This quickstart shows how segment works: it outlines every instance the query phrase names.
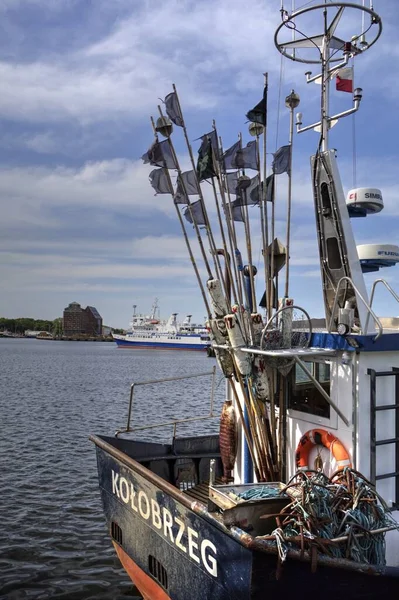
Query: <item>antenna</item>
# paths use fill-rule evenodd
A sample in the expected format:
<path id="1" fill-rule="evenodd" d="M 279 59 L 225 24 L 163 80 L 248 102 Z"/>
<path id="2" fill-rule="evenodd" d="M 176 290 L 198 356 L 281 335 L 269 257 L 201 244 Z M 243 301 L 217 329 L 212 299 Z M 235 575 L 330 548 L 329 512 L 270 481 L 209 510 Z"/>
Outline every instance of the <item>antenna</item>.
<path id="1" fill-rule="evenodd" d="M 359 108 L 362 97 L 362 88 L 352 89 L 352 80 L 348 91 L 353 92 L 353 108 L 331 116 L 329 110 L 330 80 L 338 74 L 348 81 L 352 79 L 348 66 L 349 60 L 361 55 L 375 44 L 382 32 L 381 18 L 371 9 L 363 5 L 346 2 L 327 2 L 282 15 L 282 21 L 276 31 L 274 41 L 279 52 L 288 59 L 301 63 L 320 66 L 320 71 L 313 76 L 311 70 L 305 73 L 307 83 L 320 82 L 320 119 L 310 125 L 302 126 L 302 112 L 296 115 L 296 129 L 299 134 L 312 129 L 320 133 L 320 140 L 316 152 L 311 159 L 312 182 L 317 230 L 321 276 L 326 318 L 331 330 L 337 331 L 347 313 L 351 315 L 348 330 L 368 332 L 367 311 L 363 303 L 367 293 L 339 174 L 335 151 L 328 148 L 329 131 L 340 119 L 356 112 Z M 348 40 L 347 35 L 348 23 L 358 23 L 360 30 Z M 292 29 L 296 34 L 295 39 L 291 39 Z M 341 284 L 341 280 L 346 282 L 345 290 Z M 312 33 L 305 33 L 311 27 Z M 290 241 L 287 234 L 287 247 Z M 343 26 L 344 16 L 347 23 Z"/>
<path id="2" fill-rule="evenodd" d="M 340 2 L 332 2 L 301 9 L 290 14 L 285 13 L 282 22 L 276 31 L 274 40 L 277 48 L 283 56 L 297 62 L 321 65 L 321 72 L 313 76 L 311 71 L 305 72 L 307 84 L 316 81 L 321 82 L 321 113 L 320 120 L 302 128 L 302 113 L 297 114 L 297 132 L 301 133 L 312 129 L 321 132 L 321 149 L 325 152 L 328 148 L 328 131 L 340 119 L 354 113 L 358 110 L 362 96 L 361 88 L 356 89 L 353 98 L 353 108 L 332 116 L 329 115 L 329 101 L 330 81 L 336 74 L 338 70 L 346 66 L 350 59 L 363 53 L 374 45 L 382 33 L 382 23 L 380 17 L 370 8 L 352 3 Z M 349 17 L 355 12 L 361 11 L 362 17 L 362 24 L 361 31 L 351 37 L 350 41 L 340 36 L 340 25 L 344 14 L 348 13 Z M 305 33 L 310 13 L 316 13 L 321 23 L 320 28 L 322 33 L 309 36 Z M 297 36 L 293 41 L 286 36 L 286 30 L 296 32 Z M 366 42 L 366 31 L 370 36 L 370 40 Z"/>

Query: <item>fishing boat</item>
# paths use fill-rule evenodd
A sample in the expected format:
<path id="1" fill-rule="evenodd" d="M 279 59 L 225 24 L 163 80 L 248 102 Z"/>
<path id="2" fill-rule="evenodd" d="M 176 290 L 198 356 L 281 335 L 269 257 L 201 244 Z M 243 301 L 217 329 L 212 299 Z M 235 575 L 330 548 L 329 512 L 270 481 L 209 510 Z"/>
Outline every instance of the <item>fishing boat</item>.
<path id="1" fill-rule="evenodd" d="M 207 350 L 210 346 L 210 339 L 209 334 L 205 326 L 198 325 L 191 322 L 192 315 L 187 315 L 185 319 L 182 323 L 177 323 L 177 313 L 173 313 L 167 321 L 162 321 L 159 317 L 159 308 L 158 301 L 156 298 L 149 315 L 136 314 L 136 305 L 133 306 L 134 311 L 129 331 L 124 335 L 113 334 L 113 338 L 119 348 L 133 348 L 177 350 Z"/>
<path id="2" fill-rule="evenodd" d="M 381 320 L 372 309 L 376 285 L 399 301 L 399 297 L 386 280 L 377 278 L 368 295 L 363 273 L 394 266 L 398 256 L 398 247 L 376 246 L 357 250 L 350 218 L 372 215 L 383 207 L 381 190 L 354 188 L 346 201 L 337 165 L 336 152 L 329 147 L 329 129 L 360 109 L 361 89 L 351 89 L 349 68 L 381 37 L 381 17 L 364 3 L 328 2 L 320 4 L 308 3 L 292 13 L 283 8 L 274 39 L 276 48 L 285 58 L 314 65 L 318 73 L 306 73 L 307 81 L 319 83 L 321 113 L 317 122 L 303 126 L 301 113 L 297 114 L 296 132 L 317 131 L 318 142 L 310 163 L 325 318 L 317 322 L 289 296 L 291 193 L 294 115 L 300 99 L 293 90 L 285 100 L 290 113 L 289 144 L 275 152 L 271 176 L 266 169 L 267 107 L 267 74 L 262 99 L 247 115 L 255 139 L 244 147 L 241 141 L 224 152 L 216 128 L 203 136 L 197 165 L 194 160 L 176 87 L 166 98 L 157 121 L 153 121 L 155 141 L 143 160 L 160 168 L 151 177 L 160 193 L 171 193 L 208 316 L 208 325 L 218 365 L 226 380 L 226 397 L 220 418 L 220 433 L 190 437 L 176 435 L 180 421 L 175 421 L 172 440 L 163 444 L 137 440 L 131 417 L 136 386 L 157 382 L 135 382 L 131 385 L 127 424 L 114 435 L 91 435 L 96 448 L 100 489 L 109 534 L 121 563 L 146 600 L 257 600 L 275 598 L 394 598 L 399 594 L 399 332 L 396 318 Z M 261 302 L 265 314 L 258 313 L 248 205 L 252 203 L 261 227 L 265 289 Z M 286 240 L 284 246 L 274 235 L 274 202 L 267 201 L 277 176 L 288 177 Z M 353 107 L 338 114 L 329 114 L 330 79 L 335 78 L 353 94 Z M 173 144 L 172 123 L 184 134 L 193 168 L 189 175 L 181 172 Z M 195 234 L 208 277 L 202 281 L 179 205 Z M 214 187 L 217 225 L 213 227 L 200 185 L 205 179 Z M 244 228 L 248 264 L 242 264 L 238 226 Z M 278 272 L 285 269 L 284 295 L 278 301 Z M 255 185 L 243 171 L 251 167 L 253 155 L 258 179 Z M 211 387 L 211 407 L 203 419 L 215 419 Z M 177 188 L 173 188 L 170 171 L 178 171 Z M 200 198 L 192 203 L 193 190 Z M 205 238 L 212 252 L 204 250 Z"/>

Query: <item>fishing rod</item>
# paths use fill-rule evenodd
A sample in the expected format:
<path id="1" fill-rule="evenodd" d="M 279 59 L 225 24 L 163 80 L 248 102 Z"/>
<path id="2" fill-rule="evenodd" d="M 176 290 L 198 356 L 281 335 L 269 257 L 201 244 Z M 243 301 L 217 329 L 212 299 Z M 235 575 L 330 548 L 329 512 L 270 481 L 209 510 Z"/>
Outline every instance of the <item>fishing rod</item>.
<path id="1" fill-rule="evenodd" d="M 230 244 L 230 255 L 227 246 L 219 207 L 216 188 L 213 178 L 212 179 L 212 184 L 214 195 L 220 226 L 225 254 L 225 256 L 228 256 L 232 257 L 234 266 L 236 266 L 235 259 L 235 255 L 232 243 L 234 238 L 233 237 L 231 227 L 231 221 L 228 217 L 227 209 L 221 174 L 224 170 L 220 168 L 224 161 L 223 154 L 223 149 L 221 145 L 221 140 L 218 138 L 215 120 L 213 120 L 213 128 L 215 132 L 215 136 L 218 143 L 218 152 L 221 160 L 216 161 L 216 177 L 227 227 L 227 232 Z M 229 273 L 231 284 L 231 289 L 236 304 L 239 304 L 239 301 L 231 270 L 231 264 L 229 259 L 228 264 Z M 238 289 L 238 280 L 237 273 L 235 273 L 235 279 Z"/>
<path id="2" fill-rule="evenodd" d="M 193 172 L 195 176 L 197 183 L 201 205 L 206 223 L 206 229 L 209 240 L 211 251 L 215 265 L 215 269 L 220 281 L 223 285 L 225 291 L 225 295 L 227 295 L 226 283 L 223 277 L 222 271 L 217 250 L 209 220 L 201 187 L 195 163 L 191 145 L 189 141 L 187 130 L 181 107 L 180 101 L 175 84 L 173 84 L 172 86 L 176 98 L 178 109 L 182 118 L 182 127 L 186 144 L 188 150 Z M 213 299 L 215 295 L 215 288 L 219 289 L 214 280 L 214 286 L 212 290 L 210 289 L 208 281 L 208 289 Z M 212 151 L 212 157 L 213 155 L 213 149 Z M 213 277 L 209 278 L 213 280 Z"/>
<path id="3" fill-rule="evenodd" d="M 200 289 L 207 313 L 208 317 L 211 318 L 211 313 L 209 305 L 202 282 L 196 262 L 191 247 L 185 226 L 183 219 L 177 204 L 173 201 L 174 206 L 175 206 L 179 221 L 182 229 L 183 235 L 189 255 L 197 280 Z M 172 193 L 173 191 L 173 186 L 170 175 L 169 171 L 165 165 L 164 170 Z M 153 117 L 151 117 L 151 122 L 153 129 L 155 138 L 158 143 L 158 137 L 156 128 Z M 186 199 L 188 199 L 188 195 L 186 195 Z M 173 200 L 173 193 L 172 198 Z M 172 151 L 172 145 L 171 148 Z"/>
<path id="4" fill-rule="evenodd" d="M 231 204 L 230 190 L 228 185 L 227 172 L 226 174 L 223 169 L 219 171 L 219 176 L 218 181 L 228 230 L 232 261 L 233 261 L 236 286 L 237 286 L 237 294 L 238 300 L 237 304 L 242 305 L 243 303 L 243 295 L 240 276 L 239 275 L 239 267 L 242 266 L 242 259 L 239 264 L 239 253 L 237 245 L 237 239 Z M 219 146 L 222 157 L 223 155 L 223 147 L 222 138 L 219 136 Z M 228 201 L 226 203 L 226 192 Z"/>
<path id="5" fill-rule="evenodd" d="M 246 240 L 247 252 L 249 266 L 249 270 L 250 290 L 251 292 L 248 298 L 247 297 L 249 307 L 253 307 L 256 306 L 256 302 L 254 284 L 254 279 L 252 257 L 251 234 L 250 223 L 249 218 L 248 207 L 247 188 L 244 188 L 243 192 L 244 194 L 245 217 L 244 222 L 244 227 Z M 242 150 L 242 135 L 240 132 L 239 136 L 240 146 Z M 245 172 L 245 168 L 242 169 L 242 174 L 244 178 L 246 177 Z M 260 173 L 257 174 L 260 176 Z"/>
<path id="6" fill-rule="evenodd" d="M 168 140 L 171 151 L 176 167 L 184 194 L 188 209 L 191 217 L 192 223 L 196 232 L 198 241 L 209 278 L 213 278 L 213 276 L 207 257 L 198 225 L 192 211 L 192 207 L 186 187 L 180 166 L 171 136 L 171 128 L 163 127 L 162 133 Z M 167 122 L 168 120 L 163 114 L 161 107 L 157 106 L 163 123 Z M 201 208 L 205 216 L 205 209 L 203 199 L 201 199 Z M 208 233 L 209 222 L 206 217 L 206 228 Z"/>

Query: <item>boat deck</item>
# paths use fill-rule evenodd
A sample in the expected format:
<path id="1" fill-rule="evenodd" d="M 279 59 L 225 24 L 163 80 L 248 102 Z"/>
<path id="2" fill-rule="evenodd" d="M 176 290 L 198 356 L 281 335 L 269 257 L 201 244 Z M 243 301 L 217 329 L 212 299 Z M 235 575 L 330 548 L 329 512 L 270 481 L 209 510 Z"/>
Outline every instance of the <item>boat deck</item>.
<path id="1" fill-rule="evenodd" d="M 209 497 L 209 482 L 203 482 L 185 490 L 180 490 L 186 495 L 193 499 L 198 501 L 207 506 Z M 224 483 L 222 478 L 216 478 L 215 483 L 217 485 L 221 485 Z"/>

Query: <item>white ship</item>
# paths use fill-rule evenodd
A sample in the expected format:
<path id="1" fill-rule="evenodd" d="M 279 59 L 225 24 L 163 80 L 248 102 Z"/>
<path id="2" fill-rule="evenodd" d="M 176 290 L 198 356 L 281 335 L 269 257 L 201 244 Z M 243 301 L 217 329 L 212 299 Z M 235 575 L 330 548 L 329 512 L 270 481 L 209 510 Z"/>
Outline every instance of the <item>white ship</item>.
<path id="1" fill-rule="evenodd" d="M 155 299 L 150 315 L 136 314 L 136 305 L 133 306 L 134 311 L 129 331 L 124 335 L 113 334 L 113 338 L 118 347 L 127 348 L 161 349 L 194 350 L 207 350 L 210 345 L 210 337 L 205 325 L 199 325 L 191 323 L 191 315 L 187 315 L 185 319 L 182 323 L 178 323 L 177 318 L 177 313 L 173 313 L 168 320 L 164 321 L 159 318 L 159 312 L 158 299 Z"/>

